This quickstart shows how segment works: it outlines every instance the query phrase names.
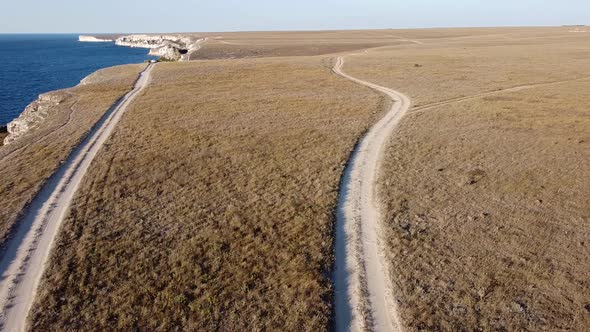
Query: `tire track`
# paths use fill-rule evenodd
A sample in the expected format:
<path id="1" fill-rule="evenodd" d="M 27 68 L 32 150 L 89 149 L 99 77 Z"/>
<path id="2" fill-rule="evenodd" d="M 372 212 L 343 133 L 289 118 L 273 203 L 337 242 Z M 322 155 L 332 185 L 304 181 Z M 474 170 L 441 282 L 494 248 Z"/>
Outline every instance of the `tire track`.
<path id="1" fill-rule="evenodd" d="M 485 97 L 490 96 L 498 95 L 506 93 L 523 91 L 524 90 L 547 86 L 555 85 L 586 80 L 590 79 L 590 76 L 575 79 L 554 81 L 545 82 L 529 84 L 511 87 L 509 88 L 496 90 L 468 96 L 449 99 L 424 105 L 415 107 L 407 114 L 413 114 L 420 113 L 426 110 L 441 106 Z"/>
<path id="2" fill-rule="evenodd" d="M 51 176 L 37 195 L 32 201 L 25 212 L 22 219 L 12 237 L 7 242 L 6 248 L 0 260 L 0 322 L 2 331 L 22 331 L 26 329 L 26 318 L 35 298 L 36 293 L 45 265 L 50 253 L 54 240 L 67 213 L 72 200 L 82 180 L 92 161 L 112 132 L 130 103 L 143 91 L 150 81 L 150 75 L 154 65 L 149 65 L 140 75 L 133 89 L 110 108 L 55 173 Z"/>
<path id="3" fill-rule="evenodd" d="M 385 331 L 397 331 L 401 330 L 396 303 L 392 292 L 388 266 L 381 248 L 381 216 L 375 197 L 375 184 L 383 150 L 387 140 L 411 105 L 410 99 L 397 91 L 355 78 L 343 72 L 344 57 L 339 57 L 334 67 L 334 72 L 347 79 L 385 94 L 393 100 L 391 108 L 361 139 L 352 153 L 341 180 L 338 205 L 336 213 L 335 256 L 335 267 L 333 276 L 335 291 L 335 323 L 336 331 L 360 331 L 364 330 Z"/>

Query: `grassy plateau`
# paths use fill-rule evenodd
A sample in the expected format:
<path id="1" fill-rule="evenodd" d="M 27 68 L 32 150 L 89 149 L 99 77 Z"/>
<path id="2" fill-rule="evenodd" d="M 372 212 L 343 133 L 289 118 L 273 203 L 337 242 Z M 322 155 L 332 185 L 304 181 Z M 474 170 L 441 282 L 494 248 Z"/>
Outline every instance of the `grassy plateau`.
<path id="1" fill-rule="evenodd" d="M 336 203 L 339 180 L 345 163 L 357 139 L 385 108 L 384 99 L 371 91 L 332 74 L 330 57 L 227 61 L 206 61 L 160 64 L 156 67 L 152 84 L 125 115 L 86 177 L 63 228 L 32 314 L 32 330 L 84 329 L 115 330 L 327 330 L 330 322 L 333 210 Z"/>
<path id="2" fill-rule="evenodd" d="M 332 329 L 332 282 L 334 214 L 342 171 L 357 141 L 390 105 L 386 97 L 334 74 L 331 69 L 336 56 L 346 56 L 345 71 L 350 75 L 406 93 L 414 104 L 390 138 L 383 153 L 376 188 L 384 218 L 382 240 L 395 299 L 405 331 L 585 331 L 590 324 L 590 134 L 590 33 L 572 33 L 572 27 L 283 32 L 205 33 L 192 36 L 208 38 L 190 62 L 158 63 L 151 83 L 131 105 L 87 172 L 57 239 L 29 317 L 31 331 L 109 330 L 187 331 L 326 331 Z M 66 91 L 68 96 L 41 128 L 13 145 L 0 148 L 0 242 L 5 240 L 26 204 L 105 110 L 129 89 L 143 65 L 110 68 L 96 74 L 90 83 Z"/>
<path id="3" fill-rule="evenodd" d="M 590 93 L 590 38 L 583 34 L 571 34 L 564 28 L 505 33 L 491 36 L 467 38 L 460 43 L 443 39 L 405 49 L 382 48 L 354 58 L 346 69 L 358 76 L 404 91 L 414 100 L 415 105 L 392 138 L 384 157 L 378 189 L 385 215 L 386 240 L 391 268 L 390 275 L 403 322 L 408 331 L 584 331 L 590 324 L 590 172 L 586 164 L 590 157 Z M 466 100 L 425 108 L 429 104 L 470 95 Z M 506 88 L 532 84 L 526 89 L 502 92 Z M 545 38 L 536 37 L 542 32 L 547 33 Z"/>

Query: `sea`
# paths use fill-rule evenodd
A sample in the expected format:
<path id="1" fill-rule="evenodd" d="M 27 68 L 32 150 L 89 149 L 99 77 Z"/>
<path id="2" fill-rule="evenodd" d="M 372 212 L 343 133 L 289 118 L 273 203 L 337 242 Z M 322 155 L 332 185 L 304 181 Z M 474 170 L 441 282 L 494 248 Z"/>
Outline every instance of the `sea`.
<path id="1" fill-rule="evenodd" d="M 39 94 L 54 90 L 75 86 L 85 77 L 98 69 L 121 64 L 140 63 L 148 59 L 156 59 L 148 55 L 147 49 L 116 46 L 112 43 L 83 43 L 78 41 L 78 35 L 62 34 L 0 34 L 0 127 L 5 125 L 20 114 L 28 104 L 36 99 Z"/>

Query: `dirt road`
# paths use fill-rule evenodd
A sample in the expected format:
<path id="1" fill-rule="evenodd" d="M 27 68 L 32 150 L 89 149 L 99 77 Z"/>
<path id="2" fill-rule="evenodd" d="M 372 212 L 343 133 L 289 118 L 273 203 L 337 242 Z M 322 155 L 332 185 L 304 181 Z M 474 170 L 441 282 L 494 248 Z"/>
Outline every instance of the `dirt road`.
<path id="1" fill-rule="evenodd" d="M 9 240 L 0 260 L 0 324 L 2 331 L 21 331 L 25 329 L 26 318 L 34 300 L 37 288 L 40 280 L 54 240 L 80 183 L 95 156 L 110 135 L 128 106 L 143 90 L 150 83 L 150 73 L 155 65 L 149 65 L 140 75 L 133 89 L 110 108 L 52 177 L 47 182 L 29 206 L 11 239 Z"/>
<path id="2" fill-rule="evenodd" d="M 380 234 L 381 215 L 375 199 L 375 183 L 385 143 L 411 105 L 409 98 L 399 92 L 349 76 L 342 69 L 345 60 L 340 56 L 334 68 L 334 72 L 348 79 L 388 95 L 394 101 L 391 108 L 383 118 L 370 129 L 357 145 L 350 158 L 341 181 L 337 214 L 335 248 L 336 246 L 336 258 L 334 275 L 335 295 L 335 317 L 336 331 L 359 331 L 363 330 L 386 331 L 400 331 L 400 326 L 396 306 L 391 290 L 391 284 L 389 280 L 387 263 L 383 256 Z"/>

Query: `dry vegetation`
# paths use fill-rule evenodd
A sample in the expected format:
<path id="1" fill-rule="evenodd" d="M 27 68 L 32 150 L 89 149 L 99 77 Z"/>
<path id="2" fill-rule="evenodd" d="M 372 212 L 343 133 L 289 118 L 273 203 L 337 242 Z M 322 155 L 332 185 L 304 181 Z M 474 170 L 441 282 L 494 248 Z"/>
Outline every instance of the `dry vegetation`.
<path id="1" fill-rule="evenodd" d="M 35 195 L 49 176 L 59 167 L 61 161 L 66 159 L 69 153 L 77 144 L 106 110 L 120 97 L 131 88 L 137 76 L 143 65 L 131 65 L 107 69 L 93 75 L 88 84 L 61 91 L 67 98 L 61 104 L 53 109 L 52 113 L 38 129 L 10 145 L 0 147 L 0 192 L 2 196 L 0 203 L 0 246 L 2 246 L 16 222 L 21 211 Z"/>
<path id="2" fill-rule="evenodd" d="M 590 235 L 590 170 L 585 165 L 590 158 L 590 119 L 588 111 L 590 81 L 560 85 L 556 90 L 542 88 L 441 107 L 409 116 L 389 147 L 380 191 L 387 208 L 388 240 L 394 267 L 391 271 L 398 294 L 404 320 L 414 330 L 566 330 L 583 331 L 590 323 L 590 246 L 588 242 Z"/>
<path id="3" fill-rule="evenodd" d="M 328 57 L 291 57 L 373 48 L 368 54 L 349 56 L 345 70 L 352 75 L 407 93 L 417 106 L 494 91 L 499 93 L 433 107 L 406 116 L 386 152 L 379 187 L 386 214 L 388 254 L 393 264 L 391 274 L 403 320 L 409 331 L 538 330 L 582 330 L 590 324 L 590 226 L 589 137 L 590 67 L 590 35 L 569 33 L 569 28 L 451 29 L 199 34 L 210 38 L 195 56 L 202 59 L 283 56 L 279 58 L 204 61 L 158 64 L 153 83 L 127 113 L 93 164 L 80 189 L 60 235 L 31 316 L 33 330 L 328 330 L 332 303 L 330 280 L 333 214 L 341 170 L 356 140 L 385 107 L 381 98 L 370 91 L 331 74 Z M 81 116 L 71 134 L 50 134 L 61 138 L 32 143 L 24 153 L 0 159 L 1 190 L 17 200 L 0 202 L 0 215 L 6 226 L 62 158 L 62 144 L 69 148 L 104 110 L 89 96 L 89 115 Z M 113 100 L 129 85 L 121 84 L 99 91 Z M 498 91 L 516 86 L 561 81 L 511 93 Z M 42 165 L 38 170 L 25 168 L 33 162 Z"/>
<path id="4" fill-rule="evenodd" d="M 340 78 L 332 73 L 329 58 L 280 58 L 274 59 L 159 64 L 155 70 L 153 83 L 125 115 L 112 137 L 100 153 L 81 187 L 69 217 L 65 222 L 31 317 L 33 330 L 258 330 L 315 331 L 328 329 L 331 313 L 331 282 L 333 212 L 342 169 L 356 140 L 384 108 L 384 99 L 367 89 Z"/>
<path id="5" fill-rule="evenodd" d="M 428 44 L 378 48 L 365 54 L 355 56 L 348 61 L 346 69 L 350 74 L 386 86 L 394 87 L 410 96 L 415 107 L 444 100 L 527 84 L 576 79 L 590 76 L 590 71 L 582 69 L 590 67 L 590 35 L 566 33 L 558 39 L 530 39 L 527 34 L 519 37 L 516 33 L 507 40 L 505 35 L 488 35 L 459 39 L 419 39 Z"/>
<path id="6" fill-rule="evenodd" d="M 404 323 L 410 331 L 541 331 L 584 331 L 590 324 L 590 169 L 586 165 L 590 157 L 590 111 L 590 79 L 540 86 L 519 91 L 495 94 L 431 108 L 408 115 L 392 139 L 386 154 L 379 189 L 386 212 L 386 236 L 392 268 L 390 272 Z M 450 45 L 441 40 L 435 45 L 418 45 L 402 49 L 379 49 L 349 61 L 348 72 L 406 92 L 419 105 L 530 83 L 576 79 L 590 76 L 590 38 L 583 36 L 572 37 L 565 32 L 560 38 L 512 37 L 507 47 L 499 36 L 489 37 L 483 42 L 472 39 L 460 45 Z"/>
<path id="7" fill-rule="evenodd" d="M 208 39 L 201 50 L 192 55 L 193 59 L 217 59 L 263 57 L 292 56 L 304 56 L 328 54 L 358 50 L 390 45 L 398 45 L 410 43 L 396 36 L 392 36 L 388 30 L 377 31 L 322 31 L 300 32 L 266 32 L 232 33 L 200 34 Z"/>

